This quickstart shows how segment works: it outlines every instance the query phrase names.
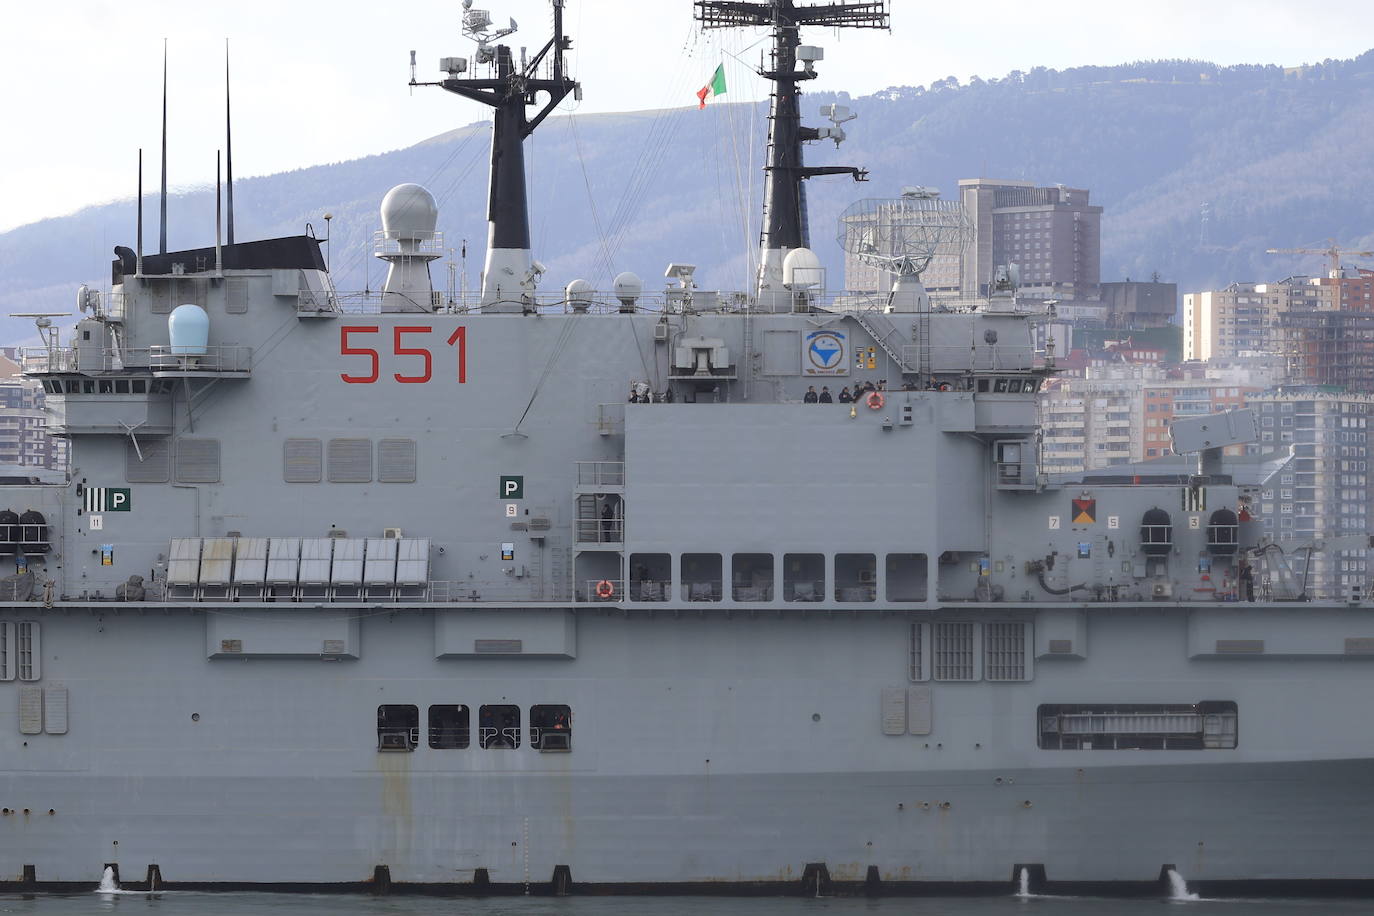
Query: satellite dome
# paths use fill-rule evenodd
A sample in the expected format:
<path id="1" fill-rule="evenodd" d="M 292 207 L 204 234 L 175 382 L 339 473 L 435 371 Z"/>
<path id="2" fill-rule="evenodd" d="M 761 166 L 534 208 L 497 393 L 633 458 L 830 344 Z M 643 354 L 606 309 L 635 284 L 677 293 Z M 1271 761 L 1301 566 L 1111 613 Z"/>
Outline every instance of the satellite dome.
<path id="1" fill-rule="evenodd" d="M 592 286 L 587 280 L 580 278 L 571 281 L 565 288 L 565 300 L 572 305 L 575 311 L 586 311 L 591 303 L 594 291 Z"/>
<path id="2" fill-rule="evenodd" d="M 803 247 L 790 250 L 785 257 L 782 269 L 784 286 L 793 289 L 803 289 L 821 285 L 824 277 L 823 270 L 819 257 L 811 249 Z"/>
<path id="3" fill-rule="evenodd" d="M 177 306 L 168 317 L 168 327 L 171 353 L 176 356 L 202 356 L 207 353 L 209 322 L 209 317 L 205 310 L 197 305 L 188 303 Z"/>
<path id="4" fill-rule="evenodd" d="M 615 297 L 623 302 L 633 302 L 641 296 L 643 289 L 643 284 L 641 278 L 633 272 L 627 271 L 621 273 L 615 277 L 613 285 Z"/>
<path id="5" fill-rule="evenodd" d="M 435 199 L 427 189 L 418 184 L 406 183 L 392 188 L 383 199 L 380 209 L 383 230 L 390 238 L 414 240 L 431 237 L 436 228 L 438 211 Z"/>

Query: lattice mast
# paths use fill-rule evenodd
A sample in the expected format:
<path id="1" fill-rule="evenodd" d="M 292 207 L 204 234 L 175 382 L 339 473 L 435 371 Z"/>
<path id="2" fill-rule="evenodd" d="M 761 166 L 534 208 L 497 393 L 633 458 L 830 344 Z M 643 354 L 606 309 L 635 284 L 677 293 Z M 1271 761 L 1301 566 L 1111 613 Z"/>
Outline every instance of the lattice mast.
<path id="1" fill-rule="evenodd" d="M 531 259 L 523 142 L 566 96 L 581 89 L 565 72 L 563 53 L 571 47 L 571 38 L 563 34 L 563 11 L 566 0 L 551 0 L 555 33 L 534 56 L 526 62 L 523 49 L 518 67 L 509 45 L 495 43 L 518 29 L 513 18 L 508 27 L 492 29 L 490 12 L 472 8 L 472 0 L 464 0 L 462 34 L 478 43 L 472 64 L 486 67 L 486 76 L 463 76 L 468 70 L 467 58 L 444 57 L 439 64 L 448 77 L 438 82 L 416 82 L 413 50 L 411 85 L 436 86 L 494 108 L 490 168 L 488 213 L 489 233 L 482 292 L 483 311 L 518 311 L 531 307 L 533 291 L 543 270 L 539 262 Z M 539 93 L 547 93 L 547 100 L 532 118 L 527 115 L 527 108 L 537 105 Z"/>
<path id="2" fill-rule="evenodd" d="M 782 286 L 783 262 L 788 251 L 809 246 L 804 180 L 817 175 L 849 174 L 857 181 L 867 180 L 866 170 L 847 166 L 804 166 L 802 143 L 831 138 L 838 144 L 845 136 L 839 124 L 853 117 L 841 106 L 832 106 L 828 114 L 834 126 L 826 129 L 801 126 L 798 83 L 817 78 L 813 63 L 820 58 L 820 48 L 805 47 L 804 70 L 797 71 L 802 26 L 888 28 L 889 18 L 885 2 L 840 2 L 801 6 L 792 0 L 695 0 L 696 16 L 704 29 L 757 26 L 770 27 L 774 36 L 769 69 L 760 69 L 759 74 L 775 84 L 770 101 L 768 158 L 765 167 L 764 214 L 760 243 L 760 268 L 758 287 L 760 305 L 790 300 Z"/>

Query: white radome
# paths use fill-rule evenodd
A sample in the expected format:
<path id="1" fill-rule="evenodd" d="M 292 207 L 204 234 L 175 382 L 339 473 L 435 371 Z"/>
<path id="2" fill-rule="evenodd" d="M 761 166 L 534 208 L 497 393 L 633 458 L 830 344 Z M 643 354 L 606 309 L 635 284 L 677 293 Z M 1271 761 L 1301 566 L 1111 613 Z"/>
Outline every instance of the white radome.
<path id="1" fill-rule="evenodd" d="M 385 196 L 381 204 L 380 211 L 383 229 L 389 238 L 404 239 L 430 238 L 436 229 L 438 212 L 436 200 L 427 189 L 418 184 L 408 183 L 394 186 Z"/>

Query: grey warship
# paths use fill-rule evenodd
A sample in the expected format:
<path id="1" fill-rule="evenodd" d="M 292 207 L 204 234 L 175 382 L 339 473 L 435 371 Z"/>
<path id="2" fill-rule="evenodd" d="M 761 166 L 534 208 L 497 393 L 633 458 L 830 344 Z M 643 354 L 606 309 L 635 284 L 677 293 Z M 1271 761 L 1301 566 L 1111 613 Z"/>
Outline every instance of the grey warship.
<path id="1" fill-rule="evenodd" d="M 455 301 L 432 290 L 428 265 L 442 253 L 432 195 L 401 184 L 383 200 L 375 253 L 391 265 L 383 293 L 353 298 L 336 291 L 318 240 L 308 235 L 154 253 L 117 248 L 108 291 L 81 291 L 82 317 L 64 338 L 54 326 L 23 363 L 45 388 L 51 428 L 71 442 L 70 480 L 0 488 L 0 878 L 7 888 L 91 888 L 106 869 L 128 887 L 415 888 L 455 893 L 1010 890 L 1021 875 L 1032 889 L 1151 890 L 1172 870 L 1202 889 L 1374 889 L 1374 736 L 1353 715 L 1369 696 L 1374 624 L 1364 597 L 1315 602 L 1254 514 L 1258 489 L 1285 461 L 1230 460 L 1223 449 L 1258 438 L 1248 411 L 1177 421 L 1174 460 L 1071 474 L 1041 472 L 1035 397 L 1054 360 L 1032 344 L 1037 312 L 1016 301 L 1013 272 L 976 306 L 934 307 L 911 263 L 883 297 L 833 296 L 817 280 L 805 222 L 805 182 L 861 169 L 803 164 L 803 143 L 843 137 L 839 127 L 802 127 L 798 85 L 816 76 L 804 26 L 887 27 L 886 3 L 697 0 L 703 26 L 772 29 L 770 137 L 757 287 L 740 295 L 697 289 L 691 262 L 672 263 L 659 290 L 626 273 L 605 293 L 575 279 L 550 293 L 530 248 L 521 143 L 576 85 L 564 69 L 563 0 L 553 0 L 554 37 L 519 63 L 484 10 L 464 9 L 476 56 L 444 59 L 435 86 L 494 108 L 487 258 L 480 295 Z M 853 403 L 812 403 L 808 388 L 867 383 Z"/>

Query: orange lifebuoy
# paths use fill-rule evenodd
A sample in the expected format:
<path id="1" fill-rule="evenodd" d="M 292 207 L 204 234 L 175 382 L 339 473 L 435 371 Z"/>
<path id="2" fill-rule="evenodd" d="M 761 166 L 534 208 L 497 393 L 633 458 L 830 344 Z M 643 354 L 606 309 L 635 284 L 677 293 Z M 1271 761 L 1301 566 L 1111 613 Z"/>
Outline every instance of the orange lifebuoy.
<path id="1" fill-rule="evenodd" d="M 870 409 L 877 410 L 883 407 L 885 399 L 881 392 L 875 390 L 870 392 L 865 399 L 865 403 Z"/>
<path id="2" fill-rule="evenodd" d="M 606 599 L 613 597 L 615 591 L 613 583 L 608 580 L 601 580 L 596 587 L 596 593 L 599 598 Z"/>

